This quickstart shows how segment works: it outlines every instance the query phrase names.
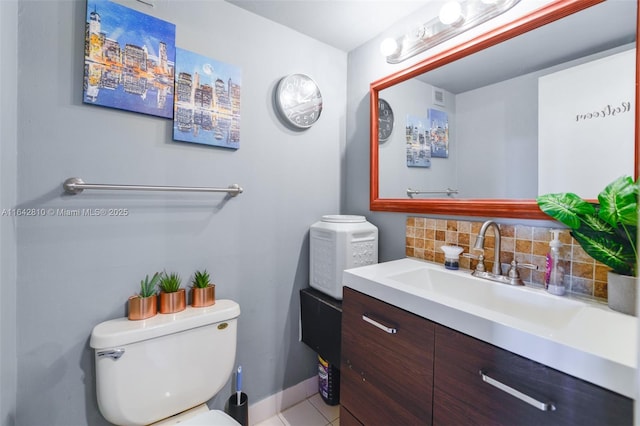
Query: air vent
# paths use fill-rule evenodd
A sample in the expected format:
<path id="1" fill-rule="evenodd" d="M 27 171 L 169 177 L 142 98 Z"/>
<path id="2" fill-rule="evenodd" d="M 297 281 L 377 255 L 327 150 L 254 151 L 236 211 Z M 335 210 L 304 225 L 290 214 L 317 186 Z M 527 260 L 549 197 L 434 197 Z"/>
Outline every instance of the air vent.
<path id="1" fill-rule="evenodd" d="M 434 105 L 445 106 L 444 90 L 433 87 L 433 103 Z"/>

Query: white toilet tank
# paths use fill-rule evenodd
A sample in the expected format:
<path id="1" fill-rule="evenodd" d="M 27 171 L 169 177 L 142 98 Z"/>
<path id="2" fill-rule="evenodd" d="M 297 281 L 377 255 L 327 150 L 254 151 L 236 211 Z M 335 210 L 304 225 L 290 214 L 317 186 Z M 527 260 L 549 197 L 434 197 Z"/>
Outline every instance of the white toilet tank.
<path id="1" fill-rule="evenodd" d="M 240 307 L 235 301 L 218 299 L 214 305 L 204 308 L 189 308 L 176 314 L 159 314 L 143 321 L 130 321 L 126 317 L 104 322 L 94 327 L 89 344 L 95 349 L 96 383 L 98 405 L 102 414 L 109 422 L 119 425 L 146 425 L 171 416 L 201 404 L 212 398 L 226 383 L 234 369 L 237 335 L 237 318 L 240 314 Z"/>

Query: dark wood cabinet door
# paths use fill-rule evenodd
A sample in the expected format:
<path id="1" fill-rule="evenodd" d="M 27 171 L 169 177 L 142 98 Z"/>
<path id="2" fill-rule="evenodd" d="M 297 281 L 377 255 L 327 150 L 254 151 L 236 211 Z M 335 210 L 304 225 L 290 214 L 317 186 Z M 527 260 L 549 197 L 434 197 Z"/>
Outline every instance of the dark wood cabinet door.
<path id="1" fill-rule="evenodd" d="M 435 334 L 434 394 L 433 425 L 598 425 L 631 425 L 633 418 L 633 403 L 630 399 L 496 347 L 458 332 L 438 325 Z M 536 407 L 508 393 L 510 388 L 530 398 L 532 403 L 536 401 L 542 404 L 548 404 L 547 411 L 543 411 L 544 405 Z"/>
<path id="2" fill-rule="evenodd" d="M 432 420 L 433 349 L 434 325 L 425 319 L 345 287 L 343 303 L 341 385 L 341 404 L 365 426 L 383 425 L 430 425 Z"/>
<path id="3" fill-rule="evenodd" d="M 345 405 L 341 405 L 340 408 L 340 426 L 364 426 L 343 406 Z"/>

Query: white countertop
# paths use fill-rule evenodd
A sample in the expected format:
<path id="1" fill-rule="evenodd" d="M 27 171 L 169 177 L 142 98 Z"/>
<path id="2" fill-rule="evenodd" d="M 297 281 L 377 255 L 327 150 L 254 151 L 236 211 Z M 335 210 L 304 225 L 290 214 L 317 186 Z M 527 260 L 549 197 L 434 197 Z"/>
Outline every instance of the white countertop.
<path id="1" fill-rule="evenodd" d="M 542 289 L 502 284 L 470 276 L 470 270 L 449 271 L 442 265 L 410 258 L 345 270 L 343 276 L 343 285 L 435 322 L 586 381 L 631 398 L 636 396 L 636 372 L 637 318 L 613 311 L 604 304 L 575 298 L 554 296 Z M 455 292 L 429 284 L 430 279 L 454 288 L 458 281 L 465 283 L 467 289 L 456 298 Z M 483 302 L 477 301 L 487 294 L 492 302 L 497 293 L 500 305 L 495 310 Z M 470 283 L 473 288 L 470 296 Z"/>

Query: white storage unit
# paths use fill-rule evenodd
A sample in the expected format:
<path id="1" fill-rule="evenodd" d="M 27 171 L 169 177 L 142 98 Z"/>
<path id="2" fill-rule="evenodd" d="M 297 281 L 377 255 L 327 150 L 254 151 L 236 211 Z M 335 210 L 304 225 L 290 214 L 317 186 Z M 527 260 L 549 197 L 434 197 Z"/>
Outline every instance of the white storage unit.
<path id="1" fill-rule="evenodd" d="M 327 215 L 310 227 L 310 286 L 338 300 L 342 300 L 342 274 L 344 269 L 373 264 L 378 262 L 378 228 L 365 220 L 365 216 L 349 215 Z"/>

